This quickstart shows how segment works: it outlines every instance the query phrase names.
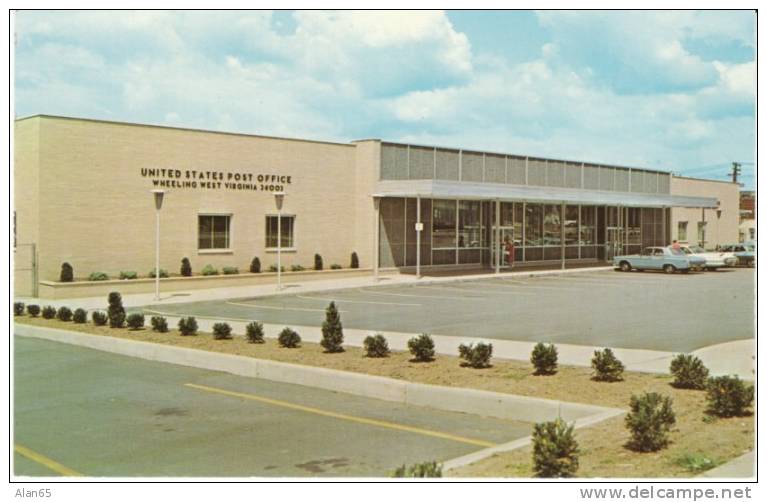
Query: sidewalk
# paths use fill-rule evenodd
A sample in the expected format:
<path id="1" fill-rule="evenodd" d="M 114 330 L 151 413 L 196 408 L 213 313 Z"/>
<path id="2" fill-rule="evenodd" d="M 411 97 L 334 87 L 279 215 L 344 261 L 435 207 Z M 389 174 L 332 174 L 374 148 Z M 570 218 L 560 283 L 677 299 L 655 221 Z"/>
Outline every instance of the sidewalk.
<path id="1" fill-rule="evenodd" d="M 755 451 L 751 451 L 720 466 L 705 472 L 699 478 L 735 479 L 748 478 L 754 478 L 756 475 Z"/>

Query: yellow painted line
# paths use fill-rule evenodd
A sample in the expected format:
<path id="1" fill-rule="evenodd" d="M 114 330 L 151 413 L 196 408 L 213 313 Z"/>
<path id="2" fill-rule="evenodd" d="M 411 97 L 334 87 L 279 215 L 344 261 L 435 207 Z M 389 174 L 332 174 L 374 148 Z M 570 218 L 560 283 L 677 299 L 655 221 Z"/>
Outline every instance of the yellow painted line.
<path id="1" fill-rule="evenodd" d="M 200 390 L 264 403 L 323 416 L 379 427 L 402 431 L 484 447 L 492 447 L 497 445 L 487 441 L 459 436 L 441 432 L 385 421 L 343 414 L 265 397 L 195 384 L 188 383 L 184 386 Z"/>
<path id="2" fill-rule="evenodd" d="M 242 306 L 260 309 L 286 310 L 298 311 L 319 312 L 325 312 L 325 309 L 317 309 L 305 308 L 291 307 L 269 306 L 260 305 L 256 304 L 240 303 L 236 302 L 225 302 L 230 305 Z M 339 312 L 343 313 L 347 312 L 343 310 L 339 310 Z"/>
<path id="3" fill-rule="evenodd" d="M 324 297 L 314 297 L 310 296 L 296 295 L 297 298 L 312 300 L 327 301 L 333 301 L 340 304 L 345 303 L 354 303 L 365 304 L 384 305 L 407 306 L 421 306 L 421 304 L 407 303 L 385 302 L 373 301 L 351 300 L 330 298 Z"/>
<path id="4" fill-rule="evenodd" d="M 33 461 L 38 463 L 55 472 L 64 476 L 71 476 L 78 477 L 84 475 L 67 467 L 47 457 L 19 444 L 14 444 L 14 450 L 21 455 Z"/>

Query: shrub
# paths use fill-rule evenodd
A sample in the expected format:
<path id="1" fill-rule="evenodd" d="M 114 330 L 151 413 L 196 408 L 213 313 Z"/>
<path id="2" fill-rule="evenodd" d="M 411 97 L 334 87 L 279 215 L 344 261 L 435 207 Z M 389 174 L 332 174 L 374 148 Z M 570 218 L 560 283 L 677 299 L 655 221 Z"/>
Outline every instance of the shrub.
<path id="1" fill-rule="evenodd" d="M 249 270 L 252 273 L 260 273 L 261 271 L 261 265 L 260 260 L 258 257 L 254 257 L 252 261 L 251 262 Z"/>
<path id="2" fill-rule="evenodd" d="M 101 311 L 94 311 L 91 315 L 92 320 L 95 326 L 103 326 L 107 324 L 108 318 L 107 314 Z"/>
<path id="3" fill-rule="evenodd" d="M 73 313 L 72 319 L 74 323 L 83 324 L 87 322 L 87 312 L 83 309 L 81 308 L 77 308 Z"/>
<path id="4" fill-rule="evenodd" d="M 202 269 L 201 274 L 204 276 L 208 276 L 217 275 L 219 274 L 218 270 L 214 267 L 212 265 L 208 264 Z"/>
<path id="5" fill-rule="evenodd" d="M 358 256 L 356 252 L 352 252 L 351 257 L 350 268 L 355 269 L 359 268 L 359 261 Z"/>
<path id="6" fill-rule="evenodd" d="M 213 335 L 215 340 L 223 340 L 232 339 L 232 330 L 230 324 L 223 322 L 225 323 L 215 323 L 213 326 Z"/>
<path id="7" fill-rule="evenodd" d="M 145 323 L 145 318 L 143 314 L 139 313 L 133 313 L 127 316 L 127 323 L 128 327 L 132 330 L 138 330 L 143 328 Z"/>
<path id="8" fill-rule="evenodd" d="M 392 475 L 392 477 L 399 478 L 442 478 L 442 465 L 433 461 L 419 463 L 408 466 L 404 464 L 396 469 Z"/>
<path id="9" fill-rule="evenodd" d="M 109 280 L 109 276 L 106 273 L 102 272 L 93 272 L 89 275 L 88 280 L 91 281 L 104 281 Z"/>
<path id="10" fill-rule="evenodd" d="M 168 332 L 168 326 L 166 318 L 162 316 L 152 316 L 150 320 L 152 330 L 160 333 L 164 333 Z"/>
<path id="11" fill-rule="evenodd" d="M 408 340 L 408 348 L 413 355 L 415 361 L 421 362 L 425 362 L 433 360 L 435 354 L 434 343 L 429 334 L 424 333 Z"/>
<path id="12" fill-rule="evenodd" d="M 275 264 L 273 264 L 269 266 L 269 271 L 272 272 L 277 272 L 277 265 Z M 280 269 L 281 273 L 285 271 L 285 267 L 281 265 Z"/>
<path id="13" fill-rule="evenodd" d="M 708 402 L 707 413 L 713 415 L 720 417 L 726 417 L 743 416 L 748 414 L 747 408 L 752 405 L 754 398 L 754 386 L 746 384 L 736 376 L 721 376 L 709 378 L 707 385 L 707 393 L 706 397 Z"/>
<path id="14" fill-rule="evenodd" d="M 191 264 L 188 258 L 184 257 L 181 262 L 181 266 L 180 271 L 181 275 L 185 277 L 188 277 L 192 276 L 192 269 Z"/>
<path id="15" fill-rule="evenodd" d="M 120 293 L 116 292 L 111 292 L 108 296 L 108 310 L 107 312 L 109 320 L 109 324 L 111 328 L 122 328 L 125 321 L 125 311 L 123 307 Z"/>
<path id="16" fill-rule="evenodd" d="M 278 334 L 278 342 L 281 347 L 288 348 L 295 348 L 299 346 L 301 341 L 300 335 L 295 331 L 290 328 L 286 327 Z"/>
<path id="17" fill-rule="evenodd" d="M 552 375 L 556 373 L 557 367 L 558 352 L 555 345 L 551 344 L 546 344 L 539 342 L 534 348 L 531 355 L 531 362 L 535 369 L 534 375 Z"/>
<path id="18" fill-rule="evenodd" d="M 697 473 L 704 472 L 720 465 L 722 462 L 716 459 L 712 459 L 701 453 L 686 453 L 674 459 L 674 463 L 690 472 Z"/>
<path id="19" fill-rule="evenodd" d="M 57 312 L 55 307 L 51 306 L 44 306 L 42 310 L 42 317 L 45 319 L 52 319 L 56 317 Z"/>
<path id="20" fill-rule="evenodd" d="M 72 266 L 68 263 L 64 262 L 61 267 L 60 278 L 60 282 L 73 282 L 73 270 Z"/>
<path id="21" fill-rule="evenodd" d="M 56 314 L 56 318 L 61 321 L 68 322 L 72 320 L 73 313 L 71 309 L 65 306 L 61 306 L 58 310 Z"/>
<path id="22" fill-rule="evenodd" d="M 669 441 L 667 435 L 671 427 L 676 422 L 675 415 L 672 409 L 672 401 L 670 397 L 651 392 L 641 396 L 633 395 L 630 401 L 630 412 L 625 418 L 625 423 L 631 434 L 631 439 L 628 444 L 629 448 L 636 451 L 643 452 L 657 451 L 667 446 Z"/>
<path id="23" fill-rule="evenodd" d="M 323 270 L 323 260 L 321 255 L 319 254 L 315 254 L 314 257 L 314 269 L 317 270 Z"/>
<path id="24" fill-rule="evenodd" d="M 330 305 L 326 308 L 326 318 L 322 325 L 322 337 L 320 344 L 326 352 L 333 353 L 344 352 L 343 344 L 344 337 L 342 325 L 339 314 L 334 302 L 331 301 Z"/>
<path id="25" fill-rule="evenodd" d="M 250 323 L 246 326 L 246 338 L 249 343 L 263 343 L 265 342 L 264 338 L 263 325 L 259 322 L 254 321 Z"/>
<path id="26" fill-rule="evenodd" d="M 623 372 L 625 368 L 622 362 L 618 360 L 610 348 L 606 348 L 601 351 L 595 351 L 594 356 L 591 361 L 591 365 L 594 371 L 593 379 L 599 381 L 613 382 L 622 380 Z"/>
<path id="27" fill-rule="evenodd" d="M 290 270 L 294 272 L 302 271 L 306 270 L 304 269 L 306 268 L 300 265 L 292 265 L 290 268 Z"/>
<path id="28" fill-rule="evenodd" d="M 22 302 L 15 302 L 13 305 L 13 311 L 15 316 L 22 316 L 24 312 L 25 308 L 25 304 Z"/>
<path id="29" fill-rule="evenodd" d="M 239 274 L 239 271 L 237 267 L 224 267 L 223 266 L 222 271 L 224 275 L 234 275 Z"/>
<path id="30" fill-rule="evenodd" d="M 374 334 L 376 335 L 368 336 L 364 339 L 363 344 L 366 357 L 388 357 L 390 350 L 386 338 L 380 334 Z"/>
<path id="31" fill-rule="evenodd" d="M 195 318 L 190 316 L 191 317 L 181 318 L 178 323 L 178 329 L 182 336 L 192 336 L 197 335 L 198 325 Z"/>
<path id="32" fill-rule="evenodd" d="M 475 345 L 473 344 L 466 345 L 462 343 L 459 347 L 459 357 L 465 361 L 460 365 L 475 368 L 485 368 L 490 366 L 490 362 L 492 355 L 492 344 L 488 344 L 480 342 Z"/>
<path id="33" fill-rule="evenodd" d="M 709 371 L 698 357 L 687 354 L 680 354 L 675 356 L 670 365 L 670 371 L 674 378 L 673 386 L 678 388 L 702 390 L 706 388 L 706 383 L 709 375 Z"/>
<path id="34" fill-rule="evenodd" d="M 561 477 L 565 478 L 574 476 L 579 466 L 579 448 L 573 432 L 573 425 L 567 425 L 562 419 L 558 418 L 553 421 L 535 424 L 532 437 L 533 447 L 533 459 L 535 476 L 548 478 Z"/>
<path id="35" fill-rule="evenodd" d="M 91 315 L 92 320 L 95 326 L 103 326 L 107 324 L 108 318 L 107 314 L 101 311 L 94 311 Z"/>
<path id="36" fill-rule="evenodd" d="M 338 264 L 331 264 L 330 268 L 333 270 L 337 270 L 342 269 L 342 266 Z"/>
<path id="37" fill-rule="evenodd" d="M 159 271 L 159 277 L 161 278 L 165 278 L 169 277 L 168 271 L 164 269 L 160 268 Z M 148 277 L 152 278 L 156 278 L 155 272 L 155 268 L 154 268 L 149 271 L 148 276 Z"/>
<path id="38" fill-rule="evenodd" d="M 32 317 L 37 317 L 40 313 L 40 309 L 39 305 L 31 304 L 33 305 L 28 305 L 26 308 L 28 314 Z"/>
<path id="39" fill-rule="evenodd" d="M 135 271 L 121 271 L 118 277 L 122 280 L 126 280 L 137 279 L 138 275 Z"/>

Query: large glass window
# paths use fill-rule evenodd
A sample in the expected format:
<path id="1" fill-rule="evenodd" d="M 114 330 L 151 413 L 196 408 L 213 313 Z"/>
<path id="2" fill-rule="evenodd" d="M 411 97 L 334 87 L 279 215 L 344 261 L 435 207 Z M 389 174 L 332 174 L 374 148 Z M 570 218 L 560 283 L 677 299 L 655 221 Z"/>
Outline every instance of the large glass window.
<path id="1" fill-rule="evenodd" d="M 677 240 L 679 241 L 686 242 L 687 240 L 687 228 L 688 222 L 686 221 L 682 221 L 678 222 L 678 231 Z"/>
<path id="2" fill-rule="evenodd" d="M 544 233 L 543 237 L 544 245 L 549 246 L 561 246 L 561 213 L 559 205 L 545 205 L 544 219 L 543 222 L 544 226 L 543 233 Z"/>
<path id="3" fill-rule="evenodd" d="M 523 204 L 519 203 L 514 203 L 514 221 L 513 225 L 514 229 L 514 236 L 515 244 L 519 247 L 522 243 L 521 239 L 523 234 L 522 232 L 523 218 Z M 521 248 L 517 252 L 521 258 Z"/>
<path id="4" fill-rule="evenodd" d="M 640 208 L 627 208 L 627 221 L 628 243 L 630 245 L 641 245 Z"/>
<path id="5" fill-rule="evenodd" d="M 596 207 L 592 206 L 583 206 L 581 209 L 580 243 L 582 245 L 591 245 L 595 244 L 596 228 Z"/>
<path id="6" fill-rule="evenodd" d="M 279 218 L 281 227 L 280 232 L 280 248 L 292 248 L 295 246 L 294 241 L 294 224 L 295 216 L 287 215 L 283 215 Z M 271 248 L 275 249 L 279 246 L 277 244 L 278 226 L 278 216 L 269 214 L 266 218 L 266 248 Z"/>
<path id="7" fill-rule="evenodd" d="M 543 206 L 536 204 L 527 204 L 525 212 L 525 246 L 541 246 L 543 242 L 542 239 L 543 212 Z"/>
<path id="8" fill-rule="evenodd" d="M 705 245 L 702 243 L 705 243 L 706 239 L 706 228 L 707 222 L 698 222 L 697 231 L 698 236 L 698 240 L 701 245 Z"/>
<path id="9" fill-rule="evenodd" d="M 230 245 L 230 225 L 231 215 L 198 215 L 198 249 L 204 250 L 209 249 L 229 249 Z"/>
<path id="10" fill-rule="evenodd" d="M 579 210 L 578 206 L 567 205 L 566 208 L 564 226 L 565 224 L 565 245 L 578 245 L 578 234 L 579 214 Z"/>
<path id="11" fill-rule="evenodd" d="M 456 201 L 448 200 L 433 200 L 433 222 L 432 245 L 434 249 L 443 248 L 455 248 L 457 244 L 456 237 Z"/>
<path id="12" fill-rule="evenodd" d="M 484 247 L 484 241 L 481 220 L 481 203 L 478 201 L 459 201 L 458 248 L 475 248 Z"/>

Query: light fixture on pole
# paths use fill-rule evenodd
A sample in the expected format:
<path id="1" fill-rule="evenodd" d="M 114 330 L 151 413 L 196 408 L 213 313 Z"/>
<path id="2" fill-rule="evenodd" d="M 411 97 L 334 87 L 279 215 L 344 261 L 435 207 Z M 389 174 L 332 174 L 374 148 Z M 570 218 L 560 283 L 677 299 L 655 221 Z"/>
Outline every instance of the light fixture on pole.
<path id="1" fill-rule="evenodd" d="M 155 300 L 160 301 L 159 289 L 160 269 L 159 265 L 160 255 L 160 211 L 162 207 L 165 191 L 160 189 L 151 190 L 153 195 L 156 209 L 156 249 L 155 272 Z"/>
<path id="2" fill-rule="evenodd" d="M 281 277 L 281 212 L 283 205 L 285 194 L 284 192 L 276 192 L 274 194 L 277 211 L 277 268 L 278 290 L 282 290 Z"/>

